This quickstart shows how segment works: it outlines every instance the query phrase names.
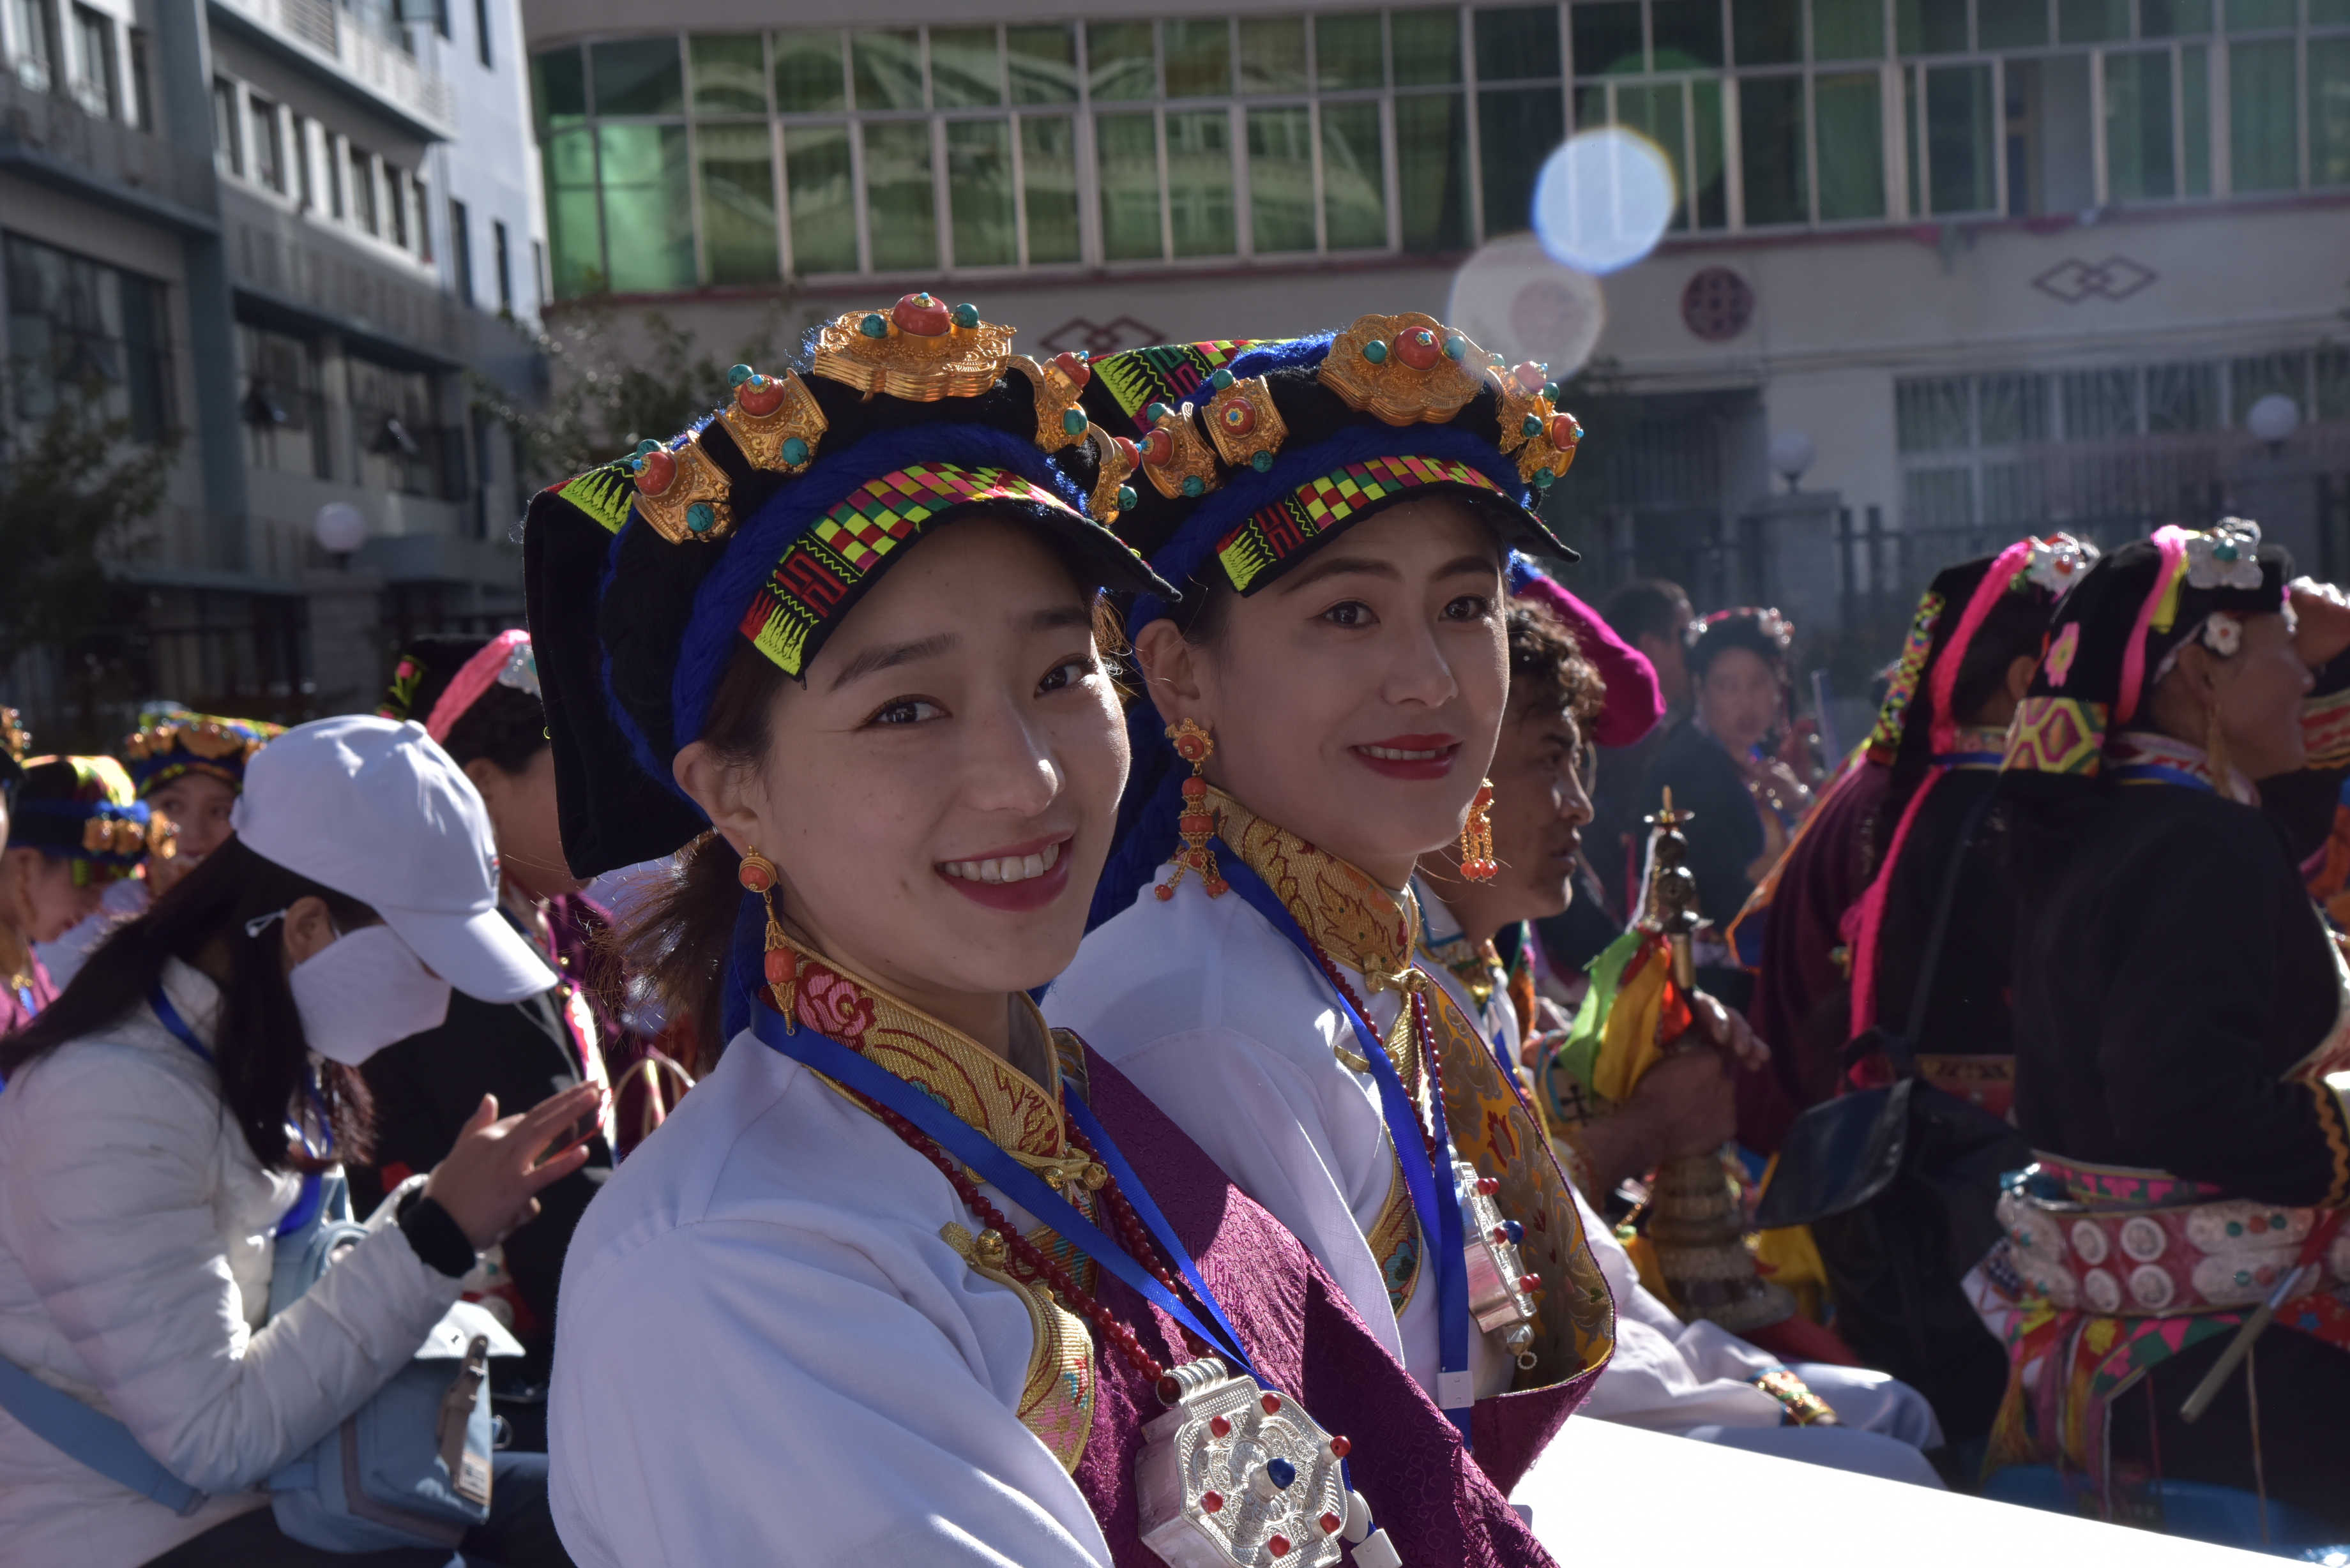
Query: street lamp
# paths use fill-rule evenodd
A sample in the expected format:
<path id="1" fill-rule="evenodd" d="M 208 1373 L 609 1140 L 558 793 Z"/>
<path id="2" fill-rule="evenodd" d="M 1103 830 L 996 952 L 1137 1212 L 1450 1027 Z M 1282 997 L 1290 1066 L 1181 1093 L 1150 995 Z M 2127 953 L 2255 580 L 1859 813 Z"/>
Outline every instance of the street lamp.
<path id="1" fill-rule="evenodd" d="M 2279 455 L 2282 444 L 2295 432 L 2301 421 L 2301 413 L 2296 402 L 2291 396 L 2282 393 L 2271 393 L 2257 400 L 2246 412 L 2244 423 L 2249 431 L 2267 445 L 2272 457 Z"/>
<path id="2" fill-rule="evenodd" d="M 346 565 L 348 556 L 364 544 L 368 532 L 367 519 L 357 507 L 347 502 L 329 502 L 320 506 L 313 517 L 313 537 L 322 549 Z"/>
<path id="3" fill-rule="evenodd" d="M 1773 470 L 1786 481 L 1789 493 L 1797 493 L 1800 479 L 1812 464 L 1815 456 L 1814 443 L 1809 436 L 1798 431 L 1783 431 L 1773 435 L 1769 442 L 1768 460 Z"/>

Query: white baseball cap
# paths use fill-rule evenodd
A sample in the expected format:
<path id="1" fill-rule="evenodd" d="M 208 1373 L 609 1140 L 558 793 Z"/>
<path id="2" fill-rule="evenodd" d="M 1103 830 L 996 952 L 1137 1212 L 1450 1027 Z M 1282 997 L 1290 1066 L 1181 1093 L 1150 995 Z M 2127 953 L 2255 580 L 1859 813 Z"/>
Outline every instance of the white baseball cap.
<path id="1" fill-rule="evenodd" d="M 327 888 L 369 905 L 428 967 L 468 996 L 491 1002 L 513 1002 L 553 988 L 558 977 L 498 909 L 498 866 L 487 810 L 472 783 L 420 723 L 349 714 L 292 728 L 253 756 L 231 822 L 245 848 Z"/>

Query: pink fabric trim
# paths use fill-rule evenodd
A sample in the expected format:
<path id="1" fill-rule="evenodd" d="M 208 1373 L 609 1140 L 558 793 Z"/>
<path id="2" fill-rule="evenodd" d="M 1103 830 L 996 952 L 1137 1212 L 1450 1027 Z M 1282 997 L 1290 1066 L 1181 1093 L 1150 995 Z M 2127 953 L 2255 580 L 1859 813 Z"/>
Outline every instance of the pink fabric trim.
<path id="1" fill-rule="evenodd" d="M 2146 640 L 2156 611 L 2168 594 L 2175 576 L 2185 569 L 2185 546 L 2189 535 L 2177 525 L 2168 525 L 2156 531 L 2150 539 L 2161 554 L 2161 563 L 2152 589 L 2139 609 L 2124 657 L 2120 688 L 2109 725 L 2109 732 L 2119 732 L 2134 715 L 2141 697 L 2146 670 Z"/>
<path id="2" fill-rule="evenodd" d="M 1956 738 L 1958 721 L 1951 709 L 1956 679 L 1972 639 L 1990 613 L 2028 564 L 2034 541 L 2028 539 L 2011 545 L 1996 556 L 1968 602 L 1960 618 L 1941 651 L 1936 656 L 1930 674 L 1930 733 L 1933 751 L 1937 755 L 1949 750 Z"/>
<path id="3" fill-rule="evenodd" d="M 1556 616 L 1573 633 L 1582 652 L 1594 663 L 1607 690 L 1603 707 L 1592 727 L 1591 740 L 1601 747 L 1616 748 L 1632 745 L 1647 736 L 1662 719 L 1669 706 L 1651 660 L 1615 632 L 1598 614 L 1547 576 L 1536 573 L 1514 597 L 1538 603 Z"/>
<path id="4" fill-rule="evenodd" d="M 1874 1026 L 1877 1020 L 1877 951 L 1892 870 L 1898 861 L 1918 815 L 1936 784 L 1946 775 L 1947 769 L 1931 769 L 1912 796 L 1900 819 L 1878 872 L 1855 909 L 1856 919 L 1847 935 L 1853 964 L 1851 1033 L 1856 1038 Z"/>
<path id="5" fill-rule="evenodd" d="M 529 632 L 517 628 L 502 632 L 466 661 L 436 701 L 425 724 L 428 732 L 435 742 L 444 742 L 457 722 L 495 680 L 518 646 L 529 643 Z"/>

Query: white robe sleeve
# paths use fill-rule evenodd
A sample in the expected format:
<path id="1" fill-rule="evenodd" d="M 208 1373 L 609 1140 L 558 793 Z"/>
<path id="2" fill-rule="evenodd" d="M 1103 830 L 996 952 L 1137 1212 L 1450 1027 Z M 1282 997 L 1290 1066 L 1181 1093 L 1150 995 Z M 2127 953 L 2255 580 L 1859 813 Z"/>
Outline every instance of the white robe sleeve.
<path id="1" fill-rule="evenodd" d="M 553 1515 L 567 1549 L 583 1568 L 698 1568 L 730 1563 L 829 1568 L 855 1562 L 917 1568 L 1109 1568 L 1108 1548 L 1089 1518 L 1058 1517 L 1036 1500 L 1078 1497 L 1056 1459 L 974 1370 L 974 1354 L 908 1303 L 868 1258 L 838 1242 L 761 1220 L 712 1220 L 679 1227 L 567 1273 L 550 1419 Z"/>
<path id="2" fill-rule="evenodd" d="M 1385 1277 L 1364 1236 L 1386 1201 L 1393 1179 L 1394 1160 L 1376 1116 L 1333 1116 L 1320 1096 L 1326 1086 L 1357 1097 L 1360 1092 L 1334 1064 L 1319 1086 L 1291 1062 L 1232 1029 L 1211 1027 L 1160 1037 L 1118 1062 L 1119 1070 L 1218 1164 L 1229 1179 L 1295 1235 L 1327 1270 L 1367 1325 L 1399 1360 L 1402 1353 Z M 1372 1140 L 1347 1156 L 1349 1147 L 1367 1134 Z"/>

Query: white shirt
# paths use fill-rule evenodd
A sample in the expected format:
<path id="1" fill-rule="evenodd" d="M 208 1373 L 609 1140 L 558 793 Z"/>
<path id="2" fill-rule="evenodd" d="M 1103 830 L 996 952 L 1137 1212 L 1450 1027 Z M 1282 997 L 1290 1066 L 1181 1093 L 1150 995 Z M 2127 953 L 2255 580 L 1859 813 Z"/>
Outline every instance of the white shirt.
<path id="1" fill-rule="evenodd" d="M 586 1211 L 567 1256 L 549 1415 L 553 1514 L 567 1548 L 582 1567 L 734 1564 L 1019 1565 L 1023 1568 L 1108 1568 L 1111 1552 L 1076 1483 L 1017 1414 L 1035 1338 L 1027 1306 L 1015 1293 L 978 1274 L 940 1234 L 949 1221 L 980 1229 L 939 1170 L 868 1113 L 746 1032 L 733 1042 L 715 1070 L 617 1171 Z M 1025 1230 L 1028 1217 L 991 1189 L 987 1196 Z"/>
<path id="2" fill-rule="evenodd" d="M 1745 1379 L 1781 1366 L 1779 1360 L 1704 1319 L 1684 1324 L 1661 1300 L 1645 1289 L 1625 1248 L 1578 1190 L 1571 1189 L 1593 1254 L 1614 1295 L 1617 1317 L 1616 1351 L 1581 1408 L 1583 1415 L 1679 1434 L 1701 1426 L 1778 1427 L 1783 1410 L 1777 1400 Z M 1505 992 L 1497 987 L 1481 1010 L 1457 974 L 1433 961 L 1427 966 L 1489 1038 L 1508 1042 L 1513 1060 L 1520 1039 L 1514 1011 Z M 1460 933 L 1461 926 L 1423 877 L 1413 882 L 1429 932 L 1439 940 Z"/>
<path id="3" fill-rule="evenodd" d="M 1341 1064 L 1332 1048 L 1359 1049 L 1326 975 L 1235 892 L 1211 898 L 1196 877 L 1187 876 L 1165 902 L 1145 887 L 1133 906 L 1087 935 L 1072 967 L 1055 981 L 1042 1004 L 1048 1022 L 1081 1035 L 1214 1159 L 1228 1177 L 1290 1230 L 1334 1278 L 1358 1314 L 1433 1397 L 1440 1367 L 1435 1272 L 1426 1265 L 1399 1320 L 1367 1238 L 1388 1202 L 1397 1167 L 1375 1079 Z M 1507 1390 L 1513 1366 L 1472 1324 L 1469 1338 L 1474 1394 L 1480 1397 Z M 1399 992 L 1373 990 L 1333 955 L 1383 1039 L 1402 1004 Z"/>
<path id="4" fill-rule="evenodd" d="M 222 1102 L 213 1067 L 178 1042 L 141 1003 L 113 1023 L 26 1066 L 0 1092 L 0 1355 L 124 1423 L 151 1456 L 212 1499 L 185 1519 L 103 1477 L 0 1413 L 0 1558 L 12 1564 L 128 1568 L 268 1501 L 253 1488 L 317 1441 L 400 1371 L 459 1293 L 460 1282 L 423 1264 L 397 1227 L 382 1228 L 339 1259 L 315 1286 L 265 1325 L 276 1227 L 299 1194 L 300 1176 L 264 1169 Z M 162 974 L 167 997 L 198 1037 L 211 1040 L 219 992 L 202 973 L 174 960 Z"/>

